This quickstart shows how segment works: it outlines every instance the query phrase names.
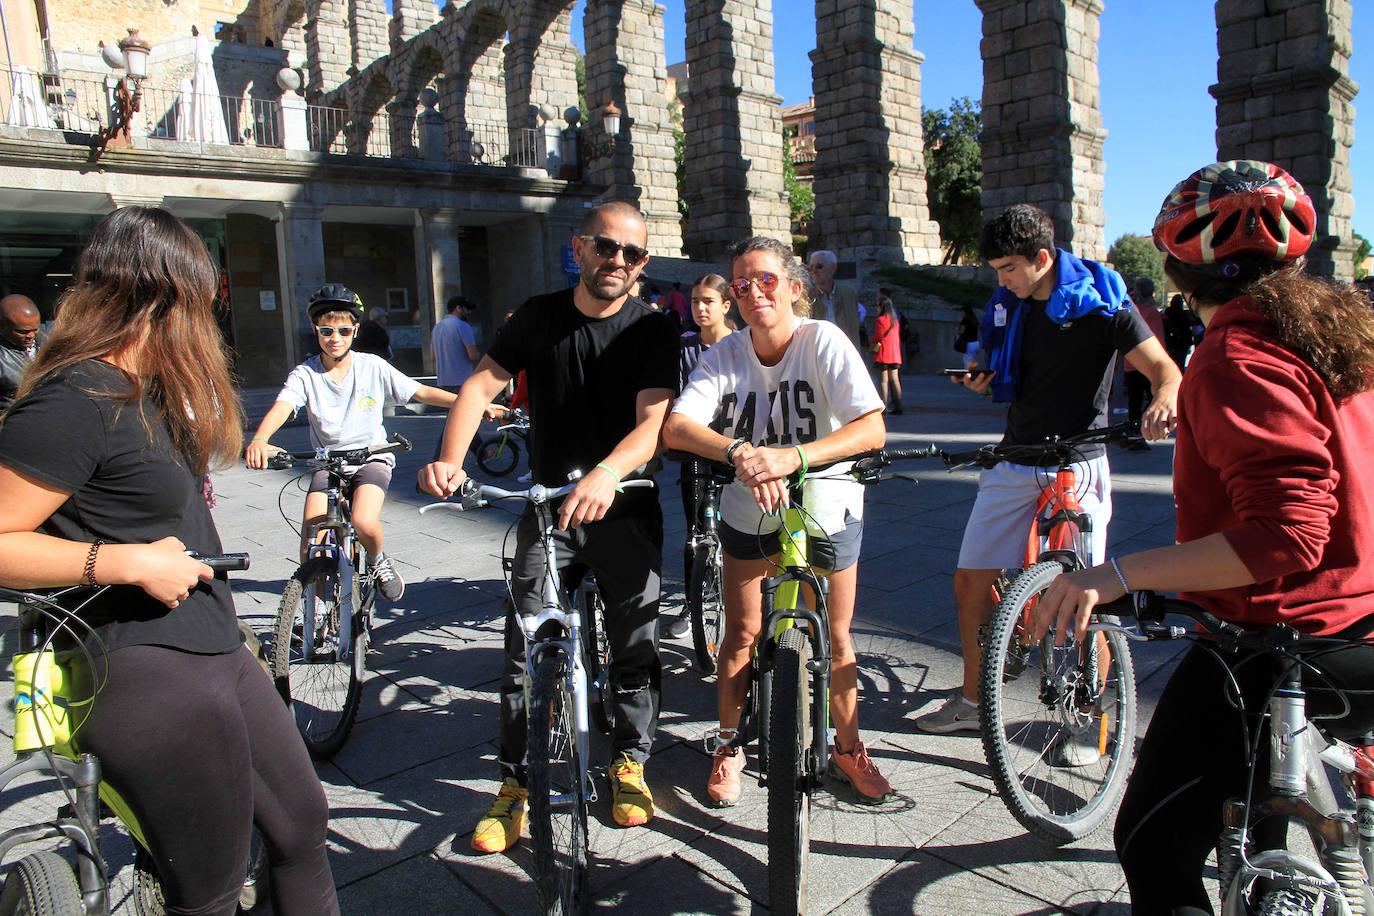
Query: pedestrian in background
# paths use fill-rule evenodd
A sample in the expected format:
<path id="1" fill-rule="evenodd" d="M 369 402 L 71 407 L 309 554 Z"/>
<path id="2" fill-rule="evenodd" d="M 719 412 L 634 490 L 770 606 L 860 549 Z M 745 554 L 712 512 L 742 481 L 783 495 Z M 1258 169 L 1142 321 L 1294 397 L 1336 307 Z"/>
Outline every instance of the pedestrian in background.
<path id="1" fill-rule="evenodd" d="M 431 333 L 431 342 L 437 373 L 437 386 L 455 394 L 472 374 L 479 357 L 474 330 L 467 320 L 477 308 L 462 296 L 453 296 L 447 302 L 448 315 L 437 324 Z"/>
<path id="2" fill-rule="evenodd" d="M 879 392 L 888 413 L 898 415 L 903 414 L 900 372 L 903 360 L 900 324 L 892 299 L 880 292 L 877 302 L 878 315 L 875 319 L 873 339 L 871 346 L 875 368 L 878 373 L 878 384 Z"/>
<path id="3" fill-rule="evenodd" d="M 32 300 L 22 294 L 12 294 L 0 299 L 0 413 L 4 412 L 14 400 L 25 370 L 36 354 L 40 336 L 40 313 Z"/>
<path id="4" fill-rule="evenodd" d="M 379 356 L 389 362 L 393 360 L 394 355 L 387 326 L 388 312 L 385 307 L 377 306 L 370 310 L 368 320 L 361 324 L 352 348 L 356 352 L 367 353 Z"/>
<path id="5" fill-rule="evenodd" d="M 1136 280 L 1131 292 L 1131 300 L 1153 334 L 1161 343 L 1165 343 L 1165 332 L 1164 319 L 1154 300 L 1155 285 L 1151 278 L 1141 277 Z M 1130 422 L 1139 424 L 1143 414 L 1144 406 L 1150 396 L 1151 386 L 1149 378 L 1127 361 L 1123 369 L 1128 402 L 1128 417 Z M 1136 435 L 1126 447 L 1133 451 L 1143 451 L 1151 449 L 1143 436 Z"/>

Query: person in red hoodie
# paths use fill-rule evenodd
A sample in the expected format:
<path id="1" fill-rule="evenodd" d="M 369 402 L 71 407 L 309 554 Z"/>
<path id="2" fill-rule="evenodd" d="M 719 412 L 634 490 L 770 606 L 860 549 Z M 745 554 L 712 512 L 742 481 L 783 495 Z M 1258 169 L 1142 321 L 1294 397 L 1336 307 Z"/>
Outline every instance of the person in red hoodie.
<path id="1" fill-rule="evenodd" d="M 1179 593 L 1227 621 L 1258 627 L 1282 622 L 1306 634 L 1358 638 L 1374 632 L 1374 563 L 1360 561 L 1374 550 L 1374 311 L 1354 288 L 1305 275 L 1302 256 L 1312 244 L 1316 216 L 1310 198 L 1290 175 L 1268 162 L 1236 161 L 1210 165 L 1181 182 L 1165 201 L 1154 227 L 1154 241 L 1166 254 L 1165 271 L 1207 327 L 1180 389 L 1174 485 L 1178 544 L 1114 558 L 1108 564 L 1059 577 L 1035 611 L 1037 639 L 1054 626 L 1061 640 L 1070 625 L 1082 640 L 1092 607 L 1137 589 Z M 1204 863 L 1220 837 L 1223 800 L 1246 795 L 1247 758 L 1242 737 L 1243 719 L 1228 699 L 1228 673 L 1208 648 L 1198 643 L 1186 654 L 1164 690 L 1144 739 L 1116 824 L 1115 841 L 1136 913 L 1212 912 L 1201 878 Z M 1374 729 L 1374 703 L 1354 692 L 1347 707 L 1330 687 L 1356 691 L 1374 689 L 1374 646 L 1366 644 L 1326 655 L 1307 689 L 1311 713 L 1332 712 L 1338 732 L 1356 735 Z M 1274 675 L 1273 666 L 1232 661 L 1252 728 L 1258 725 Z M 1264 821 L 1255 832 L 1260 849 L 1282 845 L 1282 823 L 1267 831 Z M 1260 753 L 1254 779 L 1267 781 L 1268 756 Z"/>

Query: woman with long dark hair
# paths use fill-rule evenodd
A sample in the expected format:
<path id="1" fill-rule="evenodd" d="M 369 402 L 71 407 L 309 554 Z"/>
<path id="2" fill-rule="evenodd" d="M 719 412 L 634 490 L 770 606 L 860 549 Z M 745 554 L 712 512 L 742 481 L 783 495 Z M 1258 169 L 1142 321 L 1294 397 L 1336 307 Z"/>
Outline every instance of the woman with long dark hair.
<path id="1" fill-rule="evenodd" d="M 1356 289 L 1304 274 L 1302 256 L 1312 243 L 1316 216 L 1310 199 L 1291 175 L 1269 163 L 1241 161 L 1212 164 L 1181 182 L 1166 200 L 1155 223 L 1154 240 L 1167 254 L 1165 271 L 1207 327 L 1181 385 L 1174 473 L 1178 544 L 1115 558 L 1106 565 L 1059 577 L 1037 606 L 1037 634 L 1073 626 L 1082 640 L 1091 609 L 1135 589 L 1179 593 L 1226 621 L 1258 627 L 1282 622 L 1307 635 L 1367 637 L 1374 623 L 1374 472 L 1374 314 Z M 1156 707 L 1117 819 L 1115 841 L 1137 913 L 1211 912 L 1201 870 L 1221 835 L 1223 800 L 1246 795 L 1247 757 L 1240 716 L 1231 699 L 1230 673 L 1200 644 L 1183 657 Z M 1374 647 L 1362 645 L 1324 656 L 1308 690 L 1309 710 L 1342 733 L 1362 734 L 1374 726 Z M 1272 667 L 1243 659 L 1233 665 L 1252 728 L 1263 728 L 1264 699 L 1273 683 Z M 1255 831 L 1259 848 L 1272 848 L 1284 839 L 1271 818 Z M 1260 754 L 1254 779 L 1267 781 L 1268 754 Z M 1330 688 L 1355 690 L 1347 707 Z"/>
<path id="2" fill-rule="evenodd" d="M 339 912 L 324 844 L 328 813 L 324 793 L 286 707 L 240 635 L 228 584 L 186 552 L 211 555 L 223 550 L 200 487 L 208 468 L 233 464 L 242 448 L 242 412 L 213 308 L 219 273 L 201 241 L 184 223 L 162 209 L 126 207 L 101 220 L 80 259 L 73 285 L 62 298 L 49 340 L 37 355 L 0 430 L 0 585 L 28 589 L 80 584 L 111 586 L 83 611 L 100 687 L 74 739 L 80 750 L 100 757 L 105 779 L 123 796 L 139 819 L 163 884 L 168 913 L 233 914 L 243 882 L 255 822 L 267 845 L 274 910 L 284 916 Z"/>

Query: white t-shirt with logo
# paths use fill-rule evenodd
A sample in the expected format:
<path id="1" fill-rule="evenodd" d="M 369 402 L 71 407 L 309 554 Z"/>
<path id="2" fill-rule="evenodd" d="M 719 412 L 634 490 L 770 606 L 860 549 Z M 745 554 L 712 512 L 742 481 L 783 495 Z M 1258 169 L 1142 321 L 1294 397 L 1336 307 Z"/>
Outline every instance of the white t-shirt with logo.
<path id="1" fill-rule="evenodd" d="M 313 447 L 333 450 L 352 450 L 385 443 L 387 438 L 383 423 L 383 409 L 388 402 L 399 404 L 408 402 L 420 387 L 419 383 L 398 370 L 380 356 L 353 351 L 349 370 L 341 381 L 330 379 L 319 355 L 312 357 L 292 370 L 276 400 L 291 404 L 294 411 L 306 407 Z M 394 463 L 394 456 L 387 454 L 376 459 Z"/>
<path id="2" fill-rule="evenodd" d="M 800 317 L 793 339 L 778 364 L 764 367 L 755 352 L 748 327 L 736 332 L 704 352 L 672 411 L 732 438 L 745 438 L 756 446 L 785 447 L 812 442 L 865 415 L 883 410 L 883 403 L 856 348 L 835 324 Z M 841 472 L 851 466 L 847 462 L 814 475 L 808 473 L 802 493 L 812 533 L 837 534 L 844 529 L 846 513 L 859 520 L 863 512 L 863 486 Z M 721 516 L 730 527 L 749 534 L 776 531 L 781 521 L 775 516 L 763 516 L 747 487 L 735 481 L 721 493 Z"/>

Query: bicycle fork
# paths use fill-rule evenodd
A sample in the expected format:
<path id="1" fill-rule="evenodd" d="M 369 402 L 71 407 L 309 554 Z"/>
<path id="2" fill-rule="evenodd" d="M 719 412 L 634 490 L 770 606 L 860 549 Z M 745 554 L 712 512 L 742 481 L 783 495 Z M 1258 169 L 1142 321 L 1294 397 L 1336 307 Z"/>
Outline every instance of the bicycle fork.
<path id="1" fill-rule="evenodd" d="M 828 580 L 818 577 L 809 568 L 791 567 L 779 576 L 765 579 L 762 586 L 762 612 L 765 621 L 759 654 L 755 661 L 759 674 L 758 683 L 763 684 L 773 670 L 777 635 L 786 627 L 804 625 L 810 643 L 811 657 L 806 664 L 812 680 L 811 702 L 813 707 L 811 752 L 807 776 L 809 790 L 817 785 L 828 761 L 829 745 L 829 704 L 832 657 L 827 623 L 819 613 L 800 604 L 802 584 L 810 586 L 817 607 L 823 607 L 828 597 Z M 761 688 L 760 717 L 760 785 L 767 783 L 769 691 Z M 789 587 L 794 591 L 796 607 L 775 608 L 779 590 Z"/>
<path id="2" fill-rule="evenodd" d="M 339 615 L 336 651 L 336 658 L 341 661 L 349 660 L 353 651 L 352 629 L 354 625 L 355 609 L 359 600 L 353 589 L 355 569 L 352 559 L 352 544 L 341 514 L 338 489 L 328 490 L 328 510 L 326 520 L 316 529 L 325 533 L 323 540 L 310 546 L 306 562 L 325 557 L 333 566 L 338 579 L 339 599 L 338 603 Z M 303 652 L 307 659 L 313 655 L 316 647 L 315 632 L 320 623 L 316 620 L 315 579 L 305 587 L 302 634 Z"/>

